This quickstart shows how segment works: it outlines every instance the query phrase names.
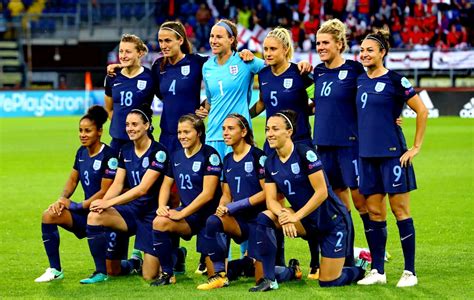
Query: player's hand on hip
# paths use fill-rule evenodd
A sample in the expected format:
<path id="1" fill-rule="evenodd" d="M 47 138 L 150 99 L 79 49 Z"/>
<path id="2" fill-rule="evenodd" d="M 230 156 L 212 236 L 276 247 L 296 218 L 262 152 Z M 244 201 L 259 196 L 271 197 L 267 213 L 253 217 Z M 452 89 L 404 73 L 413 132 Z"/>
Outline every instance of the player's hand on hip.
<path id="1" fill-rule="evenodd" d="M 420 149 L 418 148 L 420 147 L 413 147 L 406 151 L 400 158 L 400 162 L 402 167 L 407 167 L 412 164 L 413 159 L 418 153 Z"/>

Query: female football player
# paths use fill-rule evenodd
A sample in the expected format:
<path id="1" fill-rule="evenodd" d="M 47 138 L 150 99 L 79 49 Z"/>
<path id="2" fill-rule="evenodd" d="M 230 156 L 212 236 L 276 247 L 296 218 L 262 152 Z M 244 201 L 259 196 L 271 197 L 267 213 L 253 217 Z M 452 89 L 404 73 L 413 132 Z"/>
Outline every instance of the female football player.
<path id="1" fill-rule="evenodd" d="M 122 147 L 119 157 L 117 174 L 113 183 L 103 198 L 95 201 L 91 204 L 87 224 L 87 234 L 90 250 L 94 259 L 96 270 L 91 277 L 81 280 L 83 284 L 95 283 L 107 280 L 105 272 L 105 258 L 107 247 L 110 242 L 105 235 L 106 230 L 112 230 L 136 236 L 135 243 L 135 248 L 145 252 L 142 271 L 143 278 L 149 280 L 156 277 L 159 267 L 158 259 L 154 255 L 152 240 L 152 224 L 157 206 L 156 201 L 158 193 L 168 161 L 167 151 L 161 144 L 153 140 L 151 135 L 152 127 L 152 111 L 148 104 L 144 104 L 138 108 L 132 109 L 128 114 L 126 120 L 126 128 L 128 136 L 133 143 L 128 143 Z M 126 180 L 130 189 L 123 192 Z"/>
<path id="2" fill-rule="evenodd" d="M 361 47 L 360 58 L 368 73 L 360 75 L 357 81 L 357 103 L 360 165 L 360 192 L 366 196 L 370 220 L 369 229 L 369 246 L 372 257 L 372 270 L 357 284 L 366 285 L 387 283 L 384 268 L 384 256 L 387 237 L 385 196 L 388 194 L 391 209 L 397 221 L 405 262 L 404 270 L 397 286 L 402 288 L 416 285 L 418 281 L 415 271 L 415 230 L 409 207 L 410 197 L 409 192 L 417 188 L 412 163 L 413 159 L 420 151 L 424 136 L 428 113 L 427 109 L 413 88 L 409 80 L 395 72 L 384 68 L 383 59 L 389 51 L 388 32 L 379 31 L 369 35 L 363 40 Z M 405 103 L 417 113 L 414 143 L 411 149 L 407 147 L 401 128 L 395 124 L 395 120 L 400 114 Z"/>
<path id="3" fill-rule="evenodd" d="M 266 125 L 266 137 L 270 147 L 276 151 L 269 155 L 265 163 L 265 189 L 267 210 L 258 215 L 256 232 L 259 258 L 263 262 L 264 277 L 257 285 L 250 289 L 251 292 L 266 291 L 277 289 L 278 285 L 275 279 L 274 266 L 276 251 L 275 231 L 282 230 L 285 236 L 292 238 L 299 237 L 308 238 L 309 236 L 316 237 L 320 243 L 322 255 L 319 281 L 320 287 L 326 287 L 347 285 L 362 277 L 364 273 L 363 267 L 343 267 L 348 248 L 348 233 L 351 229 L 351 220 L 343 203 L 328 187 L 321 163 L 313 148 L 303 144 L 293 143 L 292 138 L 296 131 L 296 113 L 286 109 L 277 113 L 269 118 Z M 278 200 L 277 195 L 280 190 L 291 205 L 291 208 L 284 207 Z"/>
<path id="4" fill-rule="evenodd" d="M 117 169 L 117 159 L 114 151 L 108 146 L 100 142 L 103 131 L 103 124 L 107 121 L 108 115 L 104 108 L 96 105 L 89 108 L 86 115 L 80 119 L 79 128 L 79 137 L 82 145 L 77 151 L 72 171 L 58 200 L 49 206 L 42 216 L 42 239 L 50 265 L 43 275 L 35 279 L 35 282 L 47 282 L 64 278 L 64 274 L 60 263 L 59 246 L 60 242 L 58 225 L 67 230 L 72 232 L 79 238 L 83 239 L 86 235 L 87 216 L 89 212 L 89 207 L 92 201 L 102 198 L 112 183 Z M 79 182 L 83 186 L 85 200 L 78 203 L 70 200 Z"/>
<path id="5" fill-rule="evenodd" d="M 125 126 L 126 117 L 132 109 L 140 107 L 142 103 L 146 103 L 150 107 L 153 100 L 154 85 L 151 71 L 141 65 L 141 59 L 147 54 L 148 50 L 146 46 L 140 38 L 134 35 L 128 34 L 124 34 L 121 39 L 119 47 L 119 58 L 122 68 L 120 72 L 114 77 L 105 76 L 105 107 L 111 120 L 110 133 L 112 140 L 110 146 L 118 152 L 123 145 L 129 141 Z"/>
<path id="6" fill-rule="evenodd" d="M 301 75 L 297 65 L 289 61 L 293 58 L 293 44 L 290 33 L 287 29 L 278 27 L 269 32 L 266 37 L 263 44 L 266 67 L 261 70 L 258 74 L 260 97 L 256 104 L 251 108 L 250 113 L 251 117 L 255 117 L 265 110 L 268 117 L 283 109 L 291 109 L 297 113 L 297 126 L 298 130 L 295 134 L 294 141 L 304 143 L 310 146 L 312 145 L 311 136 L 311 130 L 309 122 L 309 115 L 308 98 L 306 90 L 313 82 L 307 75 Z M 264 148 L 265 153 L 270 154 L 270 148 L 266 142 Z"/>
<path id="7" fill-rule="evenodd" d="M 333 19 L 323 23 L 317 33 L 317 52 L 322 62 L 314 70 L 313 74 L 315 86 L 314 102 L 315 106 L 315 117 L 313 142 L 317 147 L 318 154 L 333 190 L 344 203 L 350 212 L 351 208 L 349 192 L 349 187 L 355 207 L 359 212 L 364 224 L 365 230 L 369 219 L 364 196 L 359 193 L 358 186 L 358 146 L 357 119 L 355 102 L 356 90 L 356 80 L 359 75 L 365 72 L 362 65 L 358 62 L 343 59 L 342 53 L 347 49 L 346 27 L 339 19 Z M 317 279 L 317 247 L 314 247 L 313 255 L 315 256 L 311 263 L 313 279 Z M 349 247 L 350 251 L 347 263 L 352 265 L 353 261 L 352 250 L 354 246 L 354 237 L 352 234 Z"/>
<path id="8" fill-rule="evenodd" d="M 162 271 L 158 279 L 150 284 L 154 286 L 158 286 L 171 284 L 176 282 L 173 272 L 173 265 L 172 254 L 174 250 L 172 240 L 175 236 L 179 236 L 188 239 L 197 234 L 204 228 L 207 218 L 215 211 L 222 193 L 219 181 L 222 169 L 221 159 L 215 149 L 203 143 L 205 138 L 205 129 L 203 120 L 194 114 L 189 114 L 181 117 L 178 123 L 178 137 L 182 146 L 182 150 L 174 152 L 170 159 L 169 167 L 159 193 L 157 215 L 153 222 L 153 243 L 155 252 L 160 262 Z M 172 185 L 176 180 L 181 206 L 175 209 L 169 209 L 168 201 Z"/>

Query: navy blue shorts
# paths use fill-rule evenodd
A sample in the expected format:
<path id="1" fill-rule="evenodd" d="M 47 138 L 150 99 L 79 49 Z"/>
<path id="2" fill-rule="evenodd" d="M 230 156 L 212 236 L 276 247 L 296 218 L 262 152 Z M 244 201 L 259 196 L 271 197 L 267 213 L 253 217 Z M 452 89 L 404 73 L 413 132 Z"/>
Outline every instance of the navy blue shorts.
<path id="1" fill-rule="evenodd" d="M 184 239 L 189 239 L 193 236 L 198 234 L 204 227 L 205 229 L 207 219 L 210 215 L 198 214 L 200 213 L 195 213 L 183 218 L 187 222 L 191 229 L 191 236 L 187 237 L 188 236 L 183 236 Z M 185 208 L 182 206 L 180 206 L 175 209 L 178 211 L 180 211 Z"/>
<path id="2" fill-rule="evenodd" d="M 344 189 L 348 187 L 352 189 L 358 188 L 359 184 L 358 152 L 358 146 L 352 147 L 318 146 L 317 152 L 322 163 L 330 184 L 335 189 Z"/>
<path id="3" fill-rule="evenodd" d="M 399 157 L 366 158 L 362 156 L 359 160 L 360 168 L 360 193 L 365 195 L 380 194 L 399 194 L 408 192 L 417 189 L 414 170 L 412 165 L 407 167 L 401 167 Z"/>
<path id="4" fill-rule="evenodd" d="M 136 205 L 129 203 L 129 204 L 114 206 L 114 207 L 120 214 L 127 224 L 128 230 L 129 235 L 136 235 L 134 248 L 142 251 L 151 255 L 155 255 L 153 248 L 152 233 L 152 224 L 155 217 L 156 213 L 155 211 L 146 212 L 142 212 Z"/>
<path id="5" fill-rule="evenodd" d="M 130 140 L 119 139 L 117 138 L 112 138 L 111 142 L 110 143 L 110 147 L 117 153 L 119 153 L 123 145 L 124 145 L 130 142 Z"/>
<path id="6" fill-rule="evenodd" d="M 87 236 L 86 231 L 87 223 L 87 219 L 89 212 L 89 210 L 85 210 L 73 211 L 68 211 L 71 213 L 72 219 L 72 227 L 70 231 L 75 234 L 77 238 L 81 239 Z"/>
<path id="7" fill-rule="evenodd" d="M 167 150 L 171 154 L 178 150 L 182 149 L 182 147 L 181 143 L 180 143 L 176 133 L 174 134 L 164 134 L 162 133 L 159 138 L 159 142 L 164 145 Z"/>
<path id="8" fill-rule="evenodd" d="M 321 257 L 334 258 L 342 258 L 347 256 L 348 252 L 349 243 L 348 242 L 349 237 L 348 230 L 350 230 L 343 216 L 339 215 L 334 221 L 335 226 L 329 231 L 325 232 L 321 232 L 316 229 L 314 224 L 311 219 L 307 218 L 302 219 L 301 221 L 306 232 L 306 239 L 309 239 L 309 236 L 318 240 L 320 246 L 321 252 Z"/>

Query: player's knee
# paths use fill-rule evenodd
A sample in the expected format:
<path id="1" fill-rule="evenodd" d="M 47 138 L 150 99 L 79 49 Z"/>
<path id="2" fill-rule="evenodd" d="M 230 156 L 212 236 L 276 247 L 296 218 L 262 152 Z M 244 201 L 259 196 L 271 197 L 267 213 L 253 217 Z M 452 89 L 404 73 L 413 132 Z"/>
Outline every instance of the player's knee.
<path id="1" fill-rule="evenodd" d="M 402 220 L 407 219 L 410 215 L 409 208 L 401 205 L 394 205 L 390 207 L 393 214 L 397 220 Z"/>
<path id="2" fill-rule="evenodd" d="M 55 224 L 56 218 L 57 215 L 56 215 L 52 213 L 48 210 L 45 210 L 42 215 L 42 223 L 49 224 Z"/>
<path id="3" fill-rule="evenodd" d="M 169 231 L 171 223 L 171 220 L 168 218 L 158 216 L 158 217 L 155 218 L 153 222 L 153 228 L 154 230 L 163 231 Z"/>
<path id="4" fill-rule="evenodd" d="M 274 227 L 273 214 L 271 211 L 267 210 L 266 211 L 259 213 L 257 217 L 257 224 L 262 225 L 268 227 Z"/>
<path id="5" fill-rule="evenodd" d="M 87 224 L 92 225 L 103 225 L 104 219 L 105 219 L 103 215 L 93 211 L 90 211 L 87 218 Z"/>
<path id="6" fill-rule="evenodd" d="M 218 232 L 222 232 L 223 230 L 223 225 L 222 221 L 219 217 L 215 215 L 212 215 L 207 219 L 206 224 L 206 234 L 209 236 Z"/>

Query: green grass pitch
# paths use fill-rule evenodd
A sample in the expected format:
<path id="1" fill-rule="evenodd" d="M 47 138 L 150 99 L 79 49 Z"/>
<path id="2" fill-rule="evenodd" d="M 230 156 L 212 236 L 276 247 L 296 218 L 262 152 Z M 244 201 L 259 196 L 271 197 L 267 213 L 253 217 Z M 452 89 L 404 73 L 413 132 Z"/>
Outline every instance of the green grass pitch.
<path id="1" fill-rule="evenodd" d="M 399 289 L 395 287 L 403 268 L 403 259 L 394 217 L 388 213 L 388 249 L 393 258 L 386 266 L 388 284 L 384 286 L 360 287 L 355 285 L 341 288 L 321 289 L 316 282 L 305 280 L 283 284 L 278 291 L 258 295 L 247 293 L 248 288 L 253 284 L 253 279 L 243 279 L 224 289 L 205 292 L 195 290 L 196 286 L 205 281 L 204 277 L 193 274 L 199 258 L 195 252 L 194 241 L 181 243 L 188 248 L 187 274 L 178 276 L 176 285 L 159 288 L 150 288 L 147 283 L 138 276 L 113 278 L 106 283 L 88 286 L 79 285 L 79 280 L 91 274 L 94 266 L 85 240 L 78 240 L 71 234 L 61 229 L 61 246 L 60 250 L 65 279 L 58 282 L 39 284 L 33 282 L 48 266 L 41 239 L 40 226 L 41 213 L 59 194 L 72 167 L 75 151 L 79 145 L 77 134 L 78 117 L 58 118 L 26 118 L 0 119 L 0 202 L 0 298 L 107 298 L 111 299 L 122 298 L 210 298 L 315 298 L 474 298 L 473 254 L 474 244 L 473 190 L 474 186 L 474 121 L 457 118 L 444 118 L 429 120 L 425 141 L 421 153 L 414 159 L 419 189 L 412 193 L 412 212 L 415 222 L 417 238 L 416 266 L 420 284 L 415 288 Z M 300 239 L 292 240 L 286 239 L 286 258 L 298 257 L 304 268 L 304 279 L 308 271 L 309 255 L 305 242 Z M 353 213 L 356 230 L 356 246 L 366 247 L 360 219 Z M 415 121 L 405 118 L 403 127 L 410 145 L 412 145 Z M 254 125 L 259 146 L 263 141 L 263 119 L 255 119 Z M 73 199 L 81 201 L 82 193 L 79 189 Z M 233 249 L 234 257 L 239 251 L 234 245 Z M 103 141 L 110 142 L 107 136 Z"/>

